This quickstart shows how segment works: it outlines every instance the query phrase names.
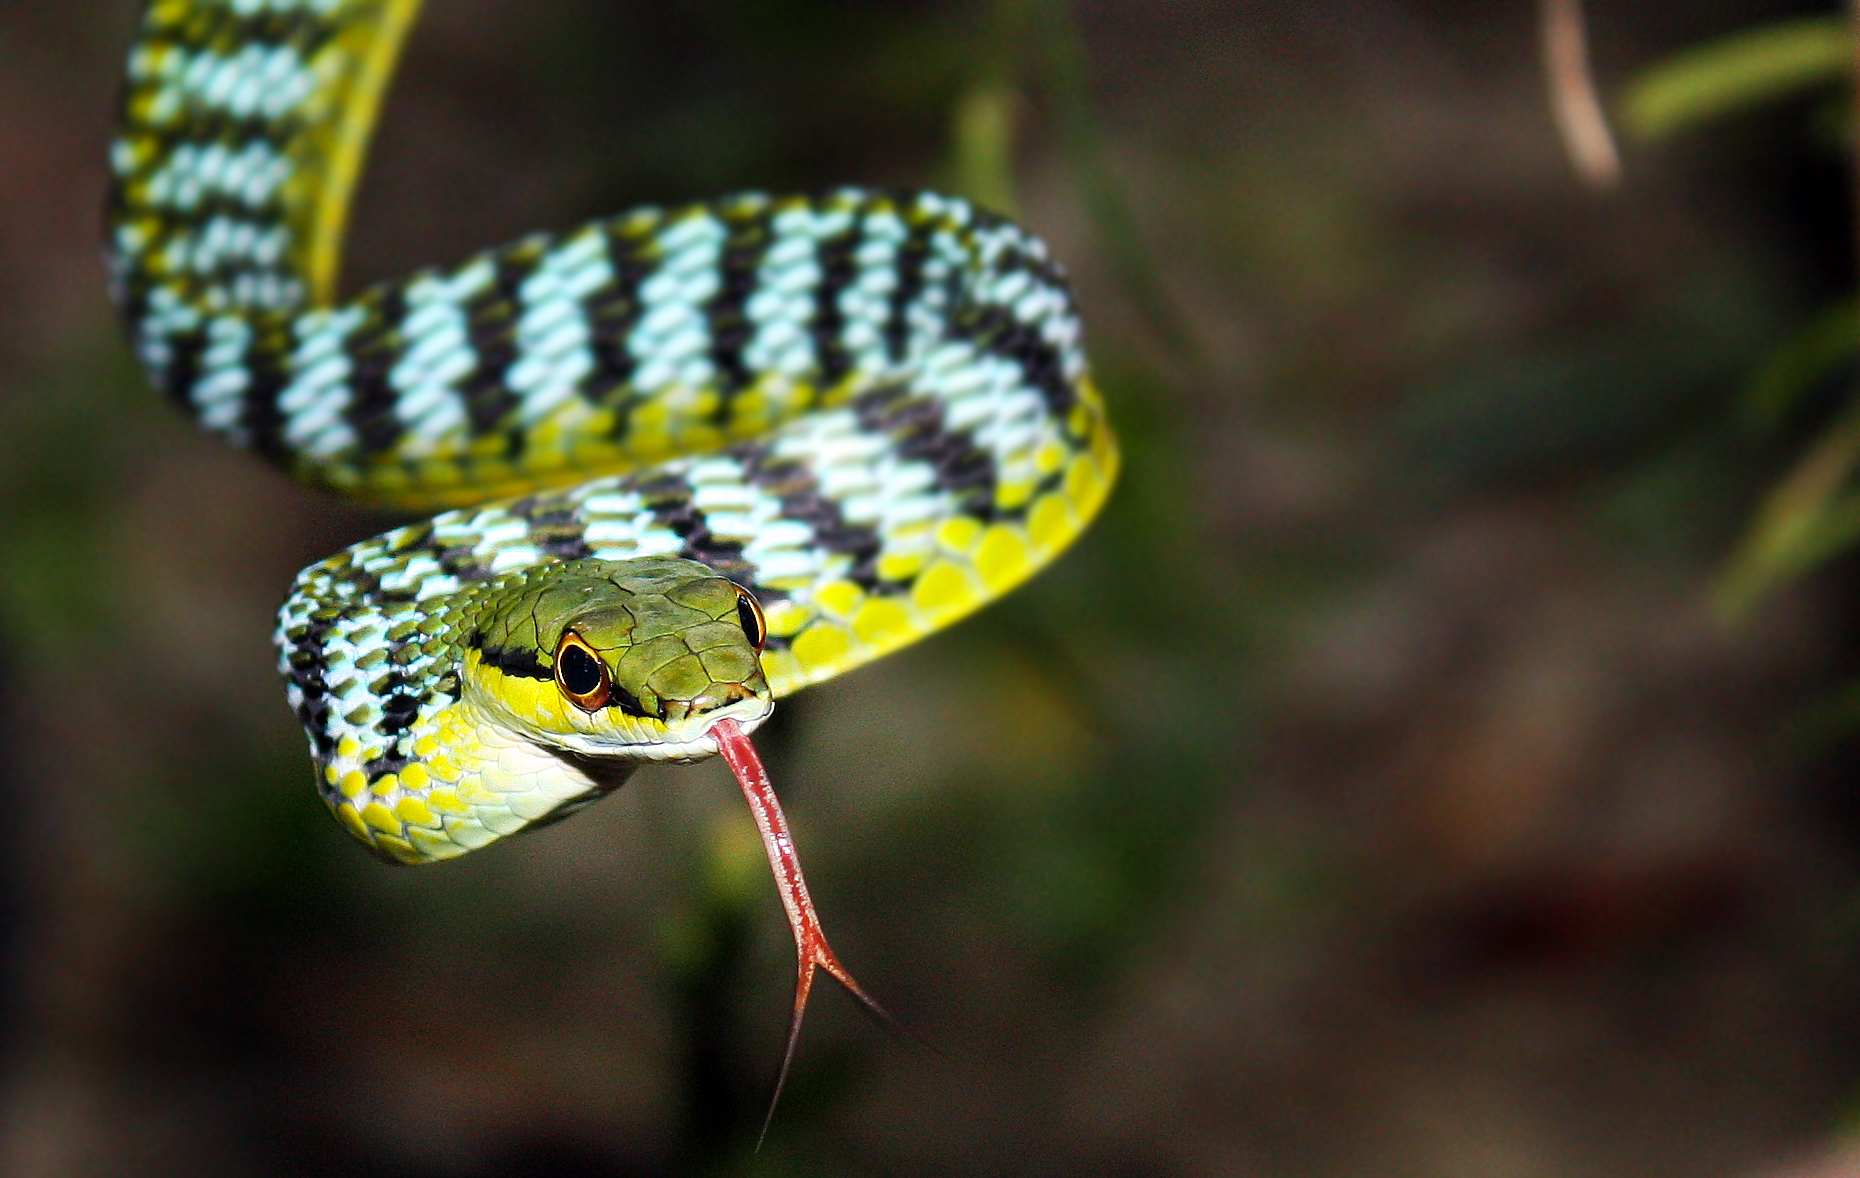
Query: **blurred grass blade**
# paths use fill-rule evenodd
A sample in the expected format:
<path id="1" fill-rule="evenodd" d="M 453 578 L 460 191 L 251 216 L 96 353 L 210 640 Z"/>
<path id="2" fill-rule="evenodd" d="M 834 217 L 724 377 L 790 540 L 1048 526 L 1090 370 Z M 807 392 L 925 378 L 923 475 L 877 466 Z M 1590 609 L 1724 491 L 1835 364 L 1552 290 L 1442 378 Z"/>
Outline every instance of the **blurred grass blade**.
<path id="1" fill-rule="evenodd" d="M 1860 351 L 1860 300 L 1847 298 L 1827 308 L 1777 348 L 1754 375 L 1742 397 L 1744 418 L 1753 429 L 1767 433 L 1780 427 L 1807 391 Z"/>
<path id="2" fill-rule="evenodd" d="M 1016 215 L 1018 204 L 1012 166 L 1020 96 L 1008 82 L 987 78 L 970 87 L 958 97 L 953 120 L 953 147 L 955 182 L 959 191 L 973 202 L 1009 217 Z"/>
<path id="3" fill-rule="evenodd" d="M 1623 104 L 1623 122 L 1639 136 L 1654 139 L 1844 76 L 1852 61 L 1850 22 L 1839 16 L 1805 18 L 1769 25 L 1733 35 L 1678 53 L 1642 72 L 1630 86 Z"/>
<path id="4" fill-rule="evenodd" d="M 1762 596 L 1801 576 L 1860 539 L 1860 493 L 1843 490 L 1860 461 L 1860 405 L 1855 405 L 1827 431 L 1793 471 L 1766 498 L 1748 536 L 1721 579 L 1714 599 L 1717 612 L 1725 621 L 1739 621 Z"/>

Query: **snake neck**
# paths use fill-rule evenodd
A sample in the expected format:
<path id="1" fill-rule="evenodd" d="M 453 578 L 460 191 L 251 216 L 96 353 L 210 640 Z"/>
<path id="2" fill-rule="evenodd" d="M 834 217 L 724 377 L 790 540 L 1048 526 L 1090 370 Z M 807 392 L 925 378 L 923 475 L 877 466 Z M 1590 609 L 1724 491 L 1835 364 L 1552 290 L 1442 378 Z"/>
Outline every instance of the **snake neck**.
<path id="1" fill-rule="evenodd" d="M 456 857 L 503 836 L 559 820 L 622 785 L 644 759 L 592 755 L 546 747 L 514 731 L 503 717 L 472 699 L 441 700 L 415 723 L 404 755 L 384 757 L 348 739 L 316 762 L 323 798 L 344 826 L 385 860 L 414 864 Z"/>

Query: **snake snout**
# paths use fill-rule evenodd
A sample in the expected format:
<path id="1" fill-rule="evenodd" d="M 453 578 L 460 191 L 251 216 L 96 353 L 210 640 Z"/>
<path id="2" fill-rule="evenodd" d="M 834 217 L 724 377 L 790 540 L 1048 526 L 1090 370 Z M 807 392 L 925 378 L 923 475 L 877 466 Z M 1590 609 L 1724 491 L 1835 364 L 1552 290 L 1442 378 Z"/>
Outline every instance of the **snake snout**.
<path id="1" fill-rule="evenodd" d="M 743 700 L 752 698 L 754 693 L 743 683 L 716 683 L 690 700 L 661 699 L 662 717 L 668 723 L 676 722 L 707 714 Z"/>

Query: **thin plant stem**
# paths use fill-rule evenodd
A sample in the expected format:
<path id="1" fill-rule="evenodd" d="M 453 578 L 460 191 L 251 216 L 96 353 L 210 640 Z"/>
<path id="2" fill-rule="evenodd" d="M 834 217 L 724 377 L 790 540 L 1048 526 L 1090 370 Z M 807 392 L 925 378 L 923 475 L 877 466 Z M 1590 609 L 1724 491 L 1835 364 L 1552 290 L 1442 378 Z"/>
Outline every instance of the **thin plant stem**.
<path id="1" fill-rule="evenodd" d="M 1621 175 L 1620 157 L 1596 90 L 1590 64 L 1587 35 L 1581 0 L 1540 0 L 1541 40 L 1545 73 L 1552 112 L 1565 148 L 1578 174 L 1593 187 L 1608 188 L 1619 182 Z"/>

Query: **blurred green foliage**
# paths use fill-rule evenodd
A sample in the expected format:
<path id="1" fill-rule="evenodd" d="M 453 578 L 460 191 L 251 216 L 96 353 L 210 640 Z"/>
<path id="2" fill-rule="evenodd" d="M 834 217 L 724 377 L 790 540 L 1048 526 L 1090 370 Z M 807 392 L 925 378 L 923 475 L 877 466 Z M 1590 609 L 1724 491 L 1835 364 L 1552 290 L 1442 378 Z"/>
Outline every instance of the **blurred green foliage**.
<path id="1" fill-rule="evenodd" d="M 1671 57 L 1641 72 L 1629 87 L 1621 108 L 1629 129 L 1649 139 L 1668 136 L 1813 87 L 1833 84 L 1845 78 L 1852 68 L 1854 51 L 1850 22 L 1838 15 L 1780 22 L 1730 35 Z"/>
<path id="2" fill-rule="evenodd" d="M 1845 16 L 1807 17 L 1739 32 L 1672 56 L 1642 72 L 1628 89 L 1622 110 L 1629 128 L 1647 138 L 1664 137 L 1814 89 L 1844 85 L 1849 95 L 1856 60 L 1855 29 Z M 1852 486 L 1860 460 L 1860 390 L 1847 395 L 1852 405 L 1823 425 L 1795 466 L 1770 489 L 1717 588 L 1718 609 L 1725 618 L 1743 618 L 1761 598 L 1851 549 L 1860 539 L 1860 491 Z M 1744 417 L 1756 427 L 1773 433 L 1791 421 L 1808 395 L 1860 354 L 1860 314 L 1851 298 L 1829 307 L 1790 336 L 1754 374 L 1744 397 Z"/>

